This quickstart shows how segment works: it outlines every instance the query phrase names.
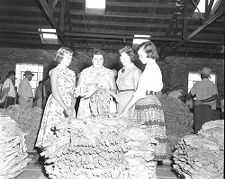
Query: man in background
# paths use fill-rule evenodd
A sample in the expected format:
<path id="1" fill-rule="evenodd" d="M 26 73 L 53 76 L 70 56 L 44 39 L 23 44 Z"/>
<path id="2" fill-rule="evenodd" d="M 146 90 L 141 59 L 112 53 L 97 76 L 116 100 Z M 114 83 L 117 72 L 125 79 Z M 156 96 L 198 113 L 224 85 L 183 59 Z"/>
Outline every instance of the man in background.
<path id="1" fill-rule="evenodd" d="M 19 104 L 23 106 L 29 107 L 33 107 L 33 95 L 32 88 L 29 82 L 30 81 L 33 79 L 31 78 L 35 75 L 30 71 L 26 71 L 24 74 L 24 79 L 20 82 L 18 90 L 19 100 Z"/>
<path id="2" fill-rule="evenodd" d="M 212 70 L 210 68 L 204 67 L 200 73 L 201 73 L 201 77 L 202 81 L 198 82 L 196 82 L 190 92 L 190 95 L 195 96 L 196 98 L 194 105 L 194 132 L 197 133 L 201 128 L 204 123 L 209 121 L 212 120 L 213 116 L 212 115 L 213 111 L 211 111 L 216 109 L 216 101 L 218 93 L 218 92 L 217 88 L 215 84 L 209 80 Z"/>
<path id="3" fill-rule="evenodd" d="M 43 97 L 44 99 L 43 90 L 43 86 L 44 82 L 43 81 L 39 81 L 38 85 L 35 91 L 35 106 L 37 106 L 41 108 L 42 108 L 43 104 Z"/>
<path id="4" fill-rule="evenodd" d="M 2 89 L 2 93 L 4 94 L 0 95 L 4 98 L 2 98 L 3 104 L 2 102 L 1 107 L 6 108 L 10 105 L 14 105 L 16 102 L 16 92 L 14 84 L 15 78 L 15 72 L 13 71 L 9 71 L 6 79 L 3 84 Z"/>

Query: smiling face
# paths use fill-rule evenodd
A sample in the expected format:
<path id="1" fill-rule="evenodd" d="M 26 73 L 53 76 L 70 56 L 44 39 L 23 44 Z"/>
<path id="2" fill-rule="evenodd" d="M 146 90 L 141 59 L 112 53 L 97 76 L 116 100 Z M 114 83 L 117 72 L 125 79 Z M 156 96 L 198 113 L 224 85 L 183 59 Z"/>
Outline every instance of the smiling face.
<path id="1" fill-rule="evenodd" d="M 148 60 L 148 58 L 146 52 L 142 49 L 144 48 L 140 48 L 138 51 L 139 58 L 140 60 L 143 64 L 147 64 Z"/>
<path id="2" fill-rule="evenodd" d="M 61 64 L 68 67 L 71 63 L 72 59 L 72 55 L 74 54 L 71 53 L 65 53 L 62 60 L 61 60 L 60 64 Z"/>
<path id="3" fill-rule="evenodd" d="M 122 64 L 124 67 L 128 66 L 131 62 L 131 60 L 128 54 L 124 52 L 122 52 L 120 58 L 120 60 Z"/>
<path id="4" fill-rule="evenodd" d="M 101 54 L 97 55 L 93 55 L 92 64 L 93 62 L 93 67 L 95 68 L 99 68 L 103 67 L 104 59 L 103 55 L 99 55 Z"/>

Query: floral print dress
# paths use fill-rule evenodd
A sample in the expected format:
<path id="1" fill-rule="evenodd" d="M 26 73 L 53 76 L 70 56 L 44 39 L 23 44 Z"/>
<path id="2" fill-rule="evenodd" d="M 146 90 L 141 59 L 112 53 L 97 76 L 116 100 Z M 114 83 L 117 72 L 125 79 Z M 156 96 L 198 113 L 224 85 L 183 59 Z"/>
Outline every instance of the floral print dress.
<path id="1" fill-rule="evenodd" d="M 81 78 L 85 80 L 79 85 L 84 86 L 97 86 L 101 88 L 110 90 L 110 79 L 115 77 L 113 71 L 107 68 L 103 67 L 101 69 L 97 69 L 97 70 L 92 66 L 85 69 L 81 72 Z M 91 116 L 90 102 L 90 98 L 81 98 L 78 111 L 77 118 L 83 118 L 89 116 Z"/>
<path id="2" fill-rule="evenodd" d="M 64 124 L 67 123 L 68 119 L 64 116 L 63 111 L 64 110 L 58 103 L 55 99 L 52 94 L 51 94 L 48 99 L 44 112 L 39 132 L 36 143 L 36 147 L 37 147 L 41 148 L 43 143 L 52 139 L 53 139 L 57 138 L 53 130 L 55 126 L 59 126 Z M 67 106 L 71 106 L 73 99 L 76 82 L 76 77 L 75 73 L 71 70 L 60 65 L 59 64 L 56 68 L 57 73 L 58 77 L 58 90 L 64 102 Z M 75 109 L 74 111 L 74 118 L 75 116 Z"/>

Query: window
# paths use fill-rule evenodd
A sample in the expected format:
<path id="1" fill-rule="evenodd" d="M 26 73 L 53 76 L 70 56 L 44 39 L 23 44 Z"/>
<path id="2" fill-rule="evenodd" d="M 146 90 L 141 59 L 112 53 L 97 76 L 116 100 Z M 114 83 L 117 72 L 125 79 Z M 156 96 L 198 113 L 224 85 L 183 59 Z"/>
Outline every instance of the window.
<path id="1" fill-rule="evenodd" d="M 205 13 L 205 6 L 206 0 L 200 0 L 198 4 L 196 10 L 195 8 L 195 12 Z M 212 7 L 211 12 L 214 12 L 218 6 L 220 2 L 220 0 L 214 0 Z M 209 0 L 208 3 L 209 4 L 212 0 Z"/>
<path id="2" fill-rule="evenodd" d="M 16 78 L 15 85 L 17 88 L 17 90 L 21 81 L 24 77 L 24 72 L 28 70 L 32 72 L 34 75 L 31 81 L 30 82 L 32 89 L 34 95 L 35 90 L 38 85 L 38 82 L 42 80 L 43 78 L 43 65 L 39 64 L 29 64 L 21 63 L 17 63 L 16 66 Z"/>
<path id="3" fill-rule="evenodd" d="M 194 72 L 190 72 L 188 76 L 188 92 L 190 92 L 190 91 L 193 86 L 197 81 L 201 81 L 201 77 L 200 73 Z M 216 84 L 216 75 L 212 73 L 210 76 L 209 80 Z"/>
<path id="4" fill-rule="evenodd" d="M 103 14 L 105 13 L 106 1 L 107 0 L 86 0 L 85 3 L 86 1 L 85 6 L 86 4 L 85 12 L 88 14 Z"/>
<path id="5" fill-rule="evenodd" d="M 56 33 L 56 29 L 38 29 L 38 30 L 40 33 L 41 31 L 40 36 L 42 43 L 47 44 L 58 44 L 58 36 L 54 33 Z"/>

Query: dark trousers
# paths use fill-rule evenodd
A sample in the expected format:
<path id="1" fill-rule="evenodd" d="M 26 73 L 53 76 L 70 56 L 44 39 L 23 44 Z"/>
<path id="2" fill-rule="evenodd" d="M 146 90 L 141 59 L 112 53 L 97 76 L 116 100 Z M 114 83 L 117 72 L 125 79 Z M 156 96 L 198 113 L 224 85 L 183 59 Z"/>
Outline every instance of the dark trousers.
<path id="1" fill-rule="evenodd" d="M 194 111 L 194 132 L 197 133 L 201 128 L 204 123 L 212 120 L 212 111 L 211 106 L 207 105 L 197 105 L 199 106 L 195 106 Z"/>
<path id="2" fill-rule="evenodd" d="M 15 103 L 15 98 L 13 97 L 8 96 L 8 98 L 7 96 L 3 104 L 3 108 L 7 108 L 8 106 L 16 104 Z"/>

